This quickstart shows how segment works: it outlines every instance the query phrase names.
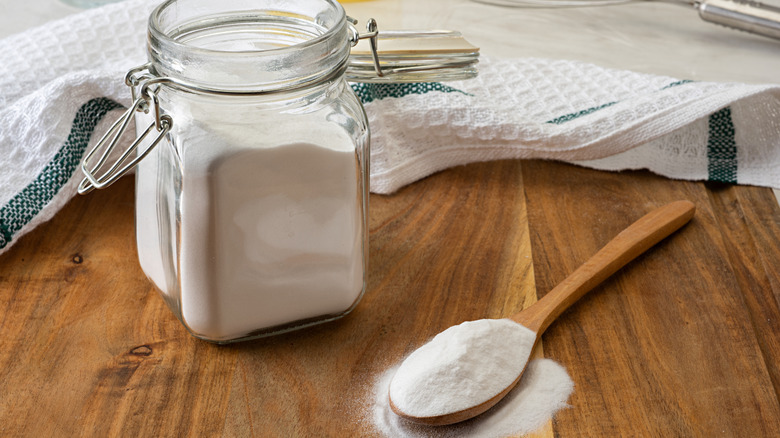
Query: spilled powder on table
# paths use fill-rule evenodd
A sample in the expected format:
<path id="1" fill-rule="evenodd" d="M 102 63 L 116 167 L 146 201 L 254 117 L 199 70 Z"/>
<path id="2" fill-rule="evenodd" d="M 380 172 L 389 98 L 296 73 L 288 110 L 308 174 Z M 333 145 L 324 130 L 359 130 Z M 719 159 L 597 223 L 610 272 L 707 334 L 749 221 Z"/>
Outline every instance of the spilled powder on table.
<path id="1" fill-rule="evenodd" d="M 485 413 L 471 420 L 449 426 L 425 426 L 409 422 L 399 417 L 391 411 L 388 400 L 389 385 L 398 367 L 393 367 L 380 376 L 374 387 L 371 420 L 377 431 L 388 437 L 411 438 L 425 437 L 438 438 L 462 437 L 493 438 L 527 434 L 540 428 L 558 411 L 568 406 L 567 401 L 575 386 L 564 367 L 549 359 L 537 359 L 530 361 L 520 382 L 502 401 Z"/>

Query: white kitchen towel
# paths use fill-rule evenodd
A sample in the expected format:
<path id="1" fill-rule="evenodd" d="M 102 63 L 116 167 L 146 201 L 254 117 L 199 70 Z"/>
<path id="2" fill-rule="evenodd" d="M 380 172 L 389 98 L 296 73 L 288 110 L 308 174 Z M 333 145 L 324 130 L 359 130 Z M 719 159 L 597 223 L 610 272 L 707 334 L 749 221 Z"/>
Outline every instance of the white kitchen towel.
<path id="1" fill-rule="evenodd" d="M 531 58 L 511 59 L 482 58 L 479 78 L 459 82 L 416 84 L 352 84 L 369 114 L 371 131 L 371 191 L 385 194 L 442 169 L 471 162 L 510 158 L 539 158 L 563 160 L 594 168 L 615 170 L 644 168 L 671 178 L 720 181 L 780 188 L 780 85 L 701 82 L 608 69 L 580 62 Z M 77 166 L 84 152 L 131 101 L 123 80 L 126 70 L 145 62 L 146 19 L 158 0 L 130 0 L 76 14 L 0 41 L 0 238 L 0 253 L 6 250 L 23 234 L 54 215 L 74 195 L 81 176 Z"/>

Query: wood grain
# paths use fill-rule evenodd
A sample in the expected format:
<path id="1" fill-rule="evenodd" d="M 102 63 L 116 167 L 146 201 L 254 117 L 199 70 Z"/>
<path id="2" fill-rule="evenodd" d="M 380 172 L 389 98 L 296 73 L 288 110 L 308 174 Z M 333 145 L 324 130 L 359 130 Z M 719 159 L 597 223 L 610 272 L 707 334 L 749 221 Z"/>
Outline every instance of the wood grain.
<path id="1" fill-rule="evenodd" d="M 761 271 L 778 260 L 771 247 L 759 255 L 754 244 L 737 238 L 747 232 L 744 227 L 728 247 L 723 237 L 734 232 L 723 224 L 731 215 L 713 202 L 712 189 L 701 183 L 672 182 L 646 173 L 601 173 L 557 163 L 527 162 L 523 167 L 534 256 L 534 269 L 539 291 L 548 290 L 615 233 L 646 210 L 676 199 L 689 199 L 697 205 L 697 215 L 690 224 L 612 277 L 550 327 L 545 337 L 545 354 L 566 366 L 577 386 L 570 402 L 573 407 L 560 413 L 555 422 L 555 431 L 562 436 L 770 436 L 780 429 L 780 407 L 759 338 L 776 349 L 772 336 L 756 334 L 751 310 L 745 302 L 759 291 L 744 286 L 730 260 L 743 254 L 753 259 L 745 262 Z M 762 211 L 768 218 L 748 225 L 762 233 L 776 229 L 778 215 L 777 204 L 766 203 Z M 779 318 L 775 304 L 762 310 L 773 319 Z"/>
<path id="2" fill-rule="evenodd" d="M 222 347 L 191 338 L 176 320 L 139 269 L 134 248 L 133 180 L 122 180 L 108 190 L 75 199 L 51 221 L 32 231 L 0 259 L 0 436 L 230 436 L 378 436 L 370 415 L 373 386 L 383 372 L 439 331 L 465 320 L 508 315 L 536 301 L 536 283 L 541 296 L 624 227 L 652 208 L 677 199 L 689 199 L 698 205 L 693 223 L 627 266 L 558 319 L 545 334 L 544 354 L 564 364 L 577 385 L 568 408 L 537 436 L 767 436 L 780 428 L 777 388 L 780 381 L 780 273 L 780 214 L 768 190 L 671 181 L 641 172 L 612 174 L 547 162 L 504 161 L 453 168 L 413 184 L 391 196 L 371 196 L 369 287 L 354 313 L 336 322 L 281 336 Z"/>
<path id="3" fill-rule="evenodd" d="M 721 233 L 737 281 L 744 294 L 745 305 L 749 310 L 752 326 L 776 393 L 780 394 L 780 325 L 778 300 L 780 300 L 780 268 L 776 262 L 780 257 L 780 217 L 774 195 L 769 191 L 752 190 L 744 187 L 710 184 L 708 190 L 712 204 L 720 213 L 718 217 L 718 227 L 729 232 Z"/>
<path id="4" fill-rule="evenodd" d="M 0 273 L 5 288 L 0 297 L 2 313 L 0 363 L 0 421 L 3 436 L 375 436 L 370 416 L 373 384 L 386 369 L 443 329 L 467 319 L 504 316 L 536 299 L 519 161 L 464 167 L 429 178 L 390 197 L 371 196 L 369 288 L 358 307 L 346 318 L 319 327 L 272 338 L 227 346 L 213 345 L 188 336 L 138 269 L 134 247 L 132 180 L 122 180 L 109 190 L 74 199 L 55 219 L 35 230 L 1 258 Z"/>
<path id="5" fill-rule="evenodd" d="M 594 288 L 637 257 L 687 223 L 694 216 L 695 206 L 688 200 L 678 200 L 652 210 L 631 224 L 608 242 L 574 271 L 547 293 L 536 303 L 509 317 L 509 318 L 534 331 L 539 338 L 556 318 Z"/>

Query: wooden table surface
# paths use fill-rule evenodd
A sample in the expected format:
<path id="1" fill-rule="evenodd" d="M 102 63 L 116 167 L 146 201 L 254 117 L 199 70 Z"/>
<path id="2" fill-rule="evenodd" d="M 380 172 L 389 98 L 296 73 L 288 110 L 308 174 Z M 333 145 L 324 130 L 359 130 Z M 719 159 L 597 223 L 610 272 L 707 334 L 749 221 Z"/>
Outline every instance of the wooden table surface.
<path id="1" fill-rule="evenodd" d="M 408 186 L 392 196 L 372 195 L 370 214 L 370 266 L 368 290 L 355 311 L 339 321 L 285 335 L 226 346 L 213 345 L 189 336 L 144 276 L 136 259 L 133 217 L 133 180 L 125 178 L 109 189 L 74 199 L 52 220 L 27 235 L 0 260 L 0 436 L 283 436 L 377 436 L 369 416 L 372 386 L 380 374 L 433 335 L 464 320 L 504 316 L 534 302 L 626 226 L 650 210 L 676 199 L 691 199 L 698 209 L 692 222 L 609 279 L 561 317 L 543 337 L 543 355 L 564 364 L 576 386 L 569 405 L 537 435 L 546 437 L 613 436 L 710 436 L 769 437 L 780 431 L 780 308 L 780 210 L 771 190 L 670 180 L 642 172 L 606 173 L 554 162 L 502 161 L 453 168 Z"/>

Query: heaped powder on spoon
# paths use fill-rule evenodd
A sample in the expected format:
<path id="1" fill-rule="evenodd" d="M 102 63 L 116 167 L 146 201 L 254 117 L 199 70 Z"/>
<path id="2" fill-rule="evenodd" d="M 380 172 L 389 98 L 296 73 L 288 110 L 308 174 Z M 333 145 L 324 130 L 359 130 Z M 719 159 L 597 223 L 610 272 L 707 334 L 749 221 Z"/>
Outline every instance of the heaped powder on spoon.
<path id="1" fill-rule="evenodd" d="M 398 367 L 391 368 L 380 377 L 374 389 L 373 424 L 386 437 L 458 437 L 462 436 L 492 438 L 528 433 L 538 429 L 559 410 L 565 407 L 574 385 L 564 368 L 551 360 L 545 359 L 531 361 L 517 386 L 501 401 L 488 411 L 471 420 L 449 426 L 424 426 L 407 421 L 395 414 L 389 407 L 389 393 L 393 393 L 393 400 L 397 407 L 404 406 L 404 411 L 413 415 L 424 416 L 461 409 L 480 403 L 474 401 L 491 398 L 512 382 L 528 360 L 535 338 L 534 332 L 512 321 L 486 319 L 464 323 L 445 330 L 412 354 Z"/>
<path id="2" fill-rule="evenodd" d="M 418 417 L 428 417 L 454 413 L 480 404 L 494 397 L 510 385 L 523 370 L 530 356 L 536 336 L 533 331 L 509 319 L 480 319 L 451 327 L 435 336 L 432 340 L 415 351 L 404 360 L 390 384 L 390 398 L 397 409 L 408 415 Z"/>
<path id="3" fill-rule="evenodd" d="M 498 438 L 523 435 L 538 430 L 558 411 L 568 406 L 567 401 L 574 388 L 574 384 L 564 368 L 550 359 L 539 359 L 530 361 L 526 370 L 517 386 L 501 401 L 488 411 L 470 420 L 448 426 L 426 426 L 410 422 L 398 416 L 390 409 L 388 401 L 388 390 L 390 382 L 398 367 L 387 370 L 375 384 L 372 416 L 371 421 L 375 429 L 384 436 L 395 438 Z"/>

